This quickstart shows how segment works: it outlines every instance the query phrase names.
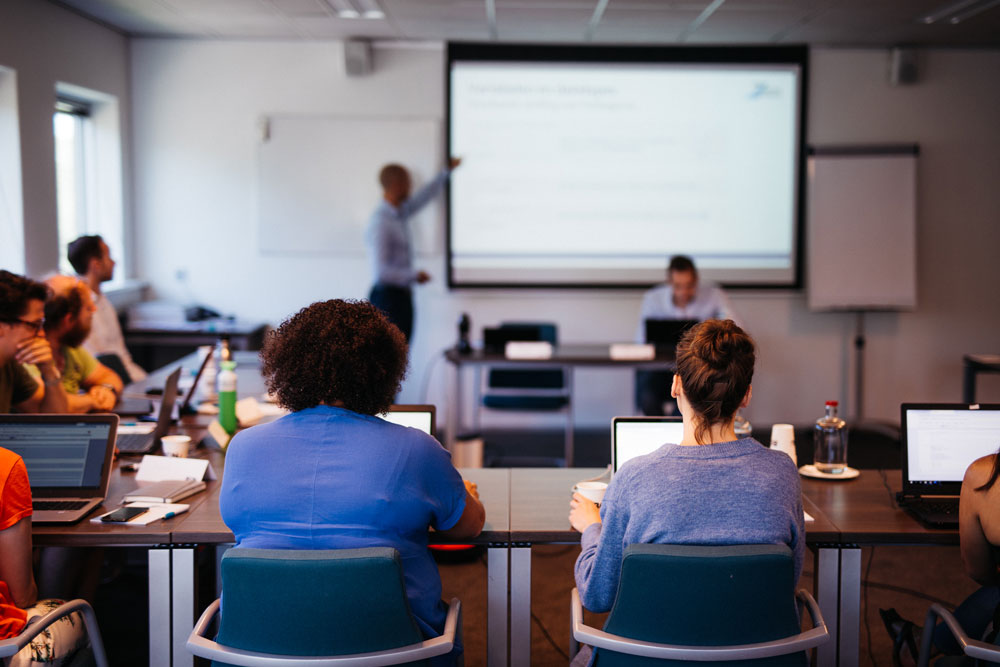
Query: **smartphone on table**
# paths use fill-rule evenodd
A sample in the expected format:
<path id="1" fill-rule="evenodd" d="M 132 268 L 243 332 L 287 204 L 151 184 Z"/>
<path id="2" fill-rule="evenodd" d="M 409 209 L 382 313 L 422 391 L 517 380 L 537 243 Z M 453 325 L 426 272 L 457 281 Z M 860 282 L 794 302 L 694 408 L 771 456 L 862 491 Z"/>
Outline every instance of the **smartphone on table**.
<path id="1" fill-rule="evenodd" d="M 123 522 L 127 522 L 134 518 L 147 512 L 149 508 L 141 507 L 133 507 L 123 506 L 101 517 L 101 522 L 110 522 L 114 523 Z"/>

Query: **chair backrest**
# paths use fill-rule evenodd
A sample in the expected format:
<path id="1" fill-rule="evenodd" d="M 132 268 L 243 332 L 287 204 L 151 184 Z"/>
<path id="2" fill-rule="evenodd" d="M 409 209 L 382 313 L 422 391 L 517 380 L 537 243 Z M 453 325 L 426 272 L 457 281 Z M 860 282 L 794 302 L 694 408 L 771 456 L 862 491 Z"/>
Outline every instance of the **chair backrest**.
<path id="1" fill-rule="evenodd" d="M 794 566 L 792 551 L 785 545 L 696 546 L 690 545 L 635 544 L 626 549 L 615 603 L 604 628 L 607 632 L 635 639 L 668 644 L 710 646 L 749 644 L 784 638 L 800 633 L 800 622 L 794 597 Z M 681 664 L 674 661 L 654 660 L 596 649 L 596 664 L 600 666 Z M 714 663 L 746 667 L 753 665 L 806 665 L 805 652 L 775 658 Z"/>
<path id="2" fill-rule="evenodd" d="M 222 557 L 221 571 L 223 586 L 220 628 L 216 641 L 229 647 L 264 653 L 309 656 L 349 654 L 383 650 L 420 642 L 424 639 L 411 613 L 406 596 L 399 553 L 393 548 L 372 548 L 341 550 L 272 550 L 233 548 Z"/>

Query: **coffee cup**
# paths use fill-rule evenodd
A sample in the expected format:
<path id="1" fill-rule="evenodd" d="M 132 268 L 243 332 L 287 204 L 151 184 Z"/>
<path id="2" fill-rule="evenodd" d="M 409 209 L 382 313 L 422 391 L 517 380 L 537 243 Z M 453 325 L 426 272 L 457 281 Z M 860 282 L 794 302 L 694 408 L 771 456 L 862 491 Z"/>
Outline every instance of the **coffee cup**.
<path id="1" fill-rule="evenodd" d="M 191 437 L 186 435 L 168 435 L 161 438 L 161 442 L 164 455 L 170 457 L 186 458 L 190 447 Z"/>
<path id="2" fill-rule="evenodd" d="M 792 460 L 797 466 L 797 459 L 794 438 L 794 427 L 790 424 L 783 423 L 773 424 L 771 435 L 770 448 L 785 452 Z"/>
<path id="3" fill-rule="evenodd" d="M 576 492 L 598 505 L 602 502 L 604 496 L 608 485 L 606 482 L 592 481 L 579 482 L 576 486 Z"/>

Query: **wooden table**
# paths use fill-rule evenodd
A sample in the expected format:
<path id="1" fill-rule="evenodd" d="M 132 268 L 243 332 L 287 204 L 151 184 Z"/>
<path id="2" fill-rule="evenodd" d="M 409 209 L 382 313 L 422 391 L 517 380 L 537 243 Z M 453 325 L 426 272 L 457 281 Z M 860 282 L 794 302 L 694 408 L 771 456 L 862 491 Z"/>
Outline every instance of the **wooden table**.
<path id="1" fill-rule="evenodd" d="M 862 574 L 861 547 L 893 544 L 926 545 L 957 545 L 959 541 L 958 530 L 927 528 L 897 505 L 894 494 L 902 488 L 901 470 L 863 470 L 855 480 L 831 481 L 802 478 L 803 493 L 839 530 L 838 549 L 821 552 L 817 572 L 823 571 L 824 580 L 819 584 L 829 586 L 836 580 L 839 603 L 833 616 L 821 600 L 821 607 L 832 635 L 838 638 L 836 658 L 826 655 L 820 665 L 857 665 L 859 661 Z M 825 599 L 829 599 L 831 592 L 827 590 Z"/>
<path id="2" fill-rule="evenodd" d="M 545 359 L 507 359 L 503 353 L 489 352 L 479 349 L 462 354 L 453 348 L 445 351 L 445 359 L 454 366 L 452 402 L 447 412 L 446 425 L 446 447 L 453 452 L 457 435 L 463 428 L 461 424 L 464 398 L 463 367 L 470 367 L 475 370 L 474 391 L 474 418 L 477 429 L 481 404 L 482 368 L 487 367 L 532 369 L 557 367 L 561 369 L 569 397 L 564 452 L 565 467 L 573 467 L 573 372 L 577 367 L 671 370 L 675 367 L 673 353 L 661 354 L 651 360 L 630 360 L 612 359 L 610 355 L 610 344 L 570 344 L 554 346 L 552 357 Z"/>

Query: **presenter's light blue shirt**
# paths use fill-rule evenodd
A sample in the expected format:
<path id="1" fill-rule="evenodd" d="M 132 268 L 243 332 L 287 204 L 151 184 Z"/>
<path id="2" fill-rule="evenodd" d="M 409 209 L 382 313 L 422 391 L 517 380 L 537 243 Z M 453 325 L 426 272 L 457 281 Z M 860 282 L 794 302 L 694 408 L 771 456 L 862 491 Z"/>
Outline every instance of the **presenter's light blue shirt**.
<path id="1" fill-rule="evenodd" d="M 341 549 L 379 546 L 394 547 L 400 552 L 409 603 L 425 635 L 434 637 L 442 632 L 447 609 L 441 599 L 441 585 L 437 567 L 427 549 L 429 526 L 443 531 L 453 527 L 464 512 L 466 493 L 463 481 L 451 463 L 450 455 L 434 438 L 420 431 L 336 407 L 316 406 L 237 433 L 228 449 L 220 499 L 221 516 L 236 538 L 238 547 L 276 549 Z"/>
<path id="2" fill-rule="evenodd" d="M 412 247 L 408 220 L 430 202 L 443 188 L 450 174 L 450 170 L 443 170 L 430 182 L 397 207 L 384 200 L 380 202 L 370 219 L 366 234 L 373 271 L 373 282 L 377 284 L 400 287 L 409 287 L 416 279 L 416 273 L 412 266 Z"/>

